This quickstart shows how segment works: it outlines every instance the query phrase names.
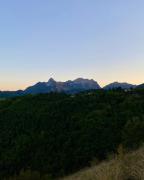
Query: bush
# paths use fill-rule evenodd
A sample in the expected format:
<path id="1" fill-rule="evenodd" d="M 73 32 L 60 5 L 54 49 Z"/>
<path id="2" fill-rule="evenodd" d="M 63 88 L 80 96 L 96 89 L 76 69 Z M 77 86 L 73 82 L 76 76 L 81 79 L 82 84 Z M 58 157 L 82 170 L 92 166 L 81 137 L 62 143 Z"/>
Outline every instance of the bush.
<path id="1" fill-rule="evenodd" d="M 139 147 L 144 141 L 144 120 L 143 118 L 139 118 L 137 117 L 127 122 L 124 128 L 122 136 L 123 140 L 123 143 L 126 148 L 131 149 L 135 149 Z"/>

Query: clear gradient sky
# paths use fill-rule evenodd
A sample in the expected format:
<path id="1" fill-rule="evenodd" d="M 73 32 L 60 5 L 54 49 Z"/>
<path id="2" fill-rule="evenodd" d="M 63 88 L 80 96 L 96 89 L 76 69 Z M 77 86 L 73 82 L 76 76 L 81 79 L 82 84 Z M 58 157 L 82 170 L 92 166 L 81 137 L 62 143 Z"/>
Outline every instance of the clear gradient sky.
<path id="1" fill-rule="evenodd" d="M 74 79 L 78 77 L 91 78 L 95 79 L 100 85 L 104 85 L 110 82 L 117 81 L 123 82 L 125 81 L 136 84 L 143 83 L 144 81 L 144 0 L 0 0 L 0 90 L 6 90 L 23 89 L 23 88 L 39 81 L 46 81 L 51 77 L 62 81 L 70 79 Z"/>

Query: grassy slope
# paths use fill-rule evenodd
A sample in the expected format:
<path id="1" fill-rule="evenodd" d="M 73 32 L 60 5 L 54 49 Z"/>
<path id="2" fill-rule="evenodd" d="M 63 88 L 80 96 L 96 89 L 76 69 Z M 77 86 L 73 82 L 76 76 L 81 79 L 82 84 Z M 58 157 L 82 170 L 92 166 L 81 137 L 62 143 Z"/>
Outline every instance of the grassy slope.
<path id="1" fill-rule="evenodd" d="M 71 176 L 65 178 L 62 180 L 144 180 L 144 147 L 143 147 L 138 150 L 130 153 L 125 154 L 121 151 L 118 156 L 117 156 L 112 160 L 105 162 L 101 163 L 100 165 L 94 166 L 90 168 L 83 170 Z"/>

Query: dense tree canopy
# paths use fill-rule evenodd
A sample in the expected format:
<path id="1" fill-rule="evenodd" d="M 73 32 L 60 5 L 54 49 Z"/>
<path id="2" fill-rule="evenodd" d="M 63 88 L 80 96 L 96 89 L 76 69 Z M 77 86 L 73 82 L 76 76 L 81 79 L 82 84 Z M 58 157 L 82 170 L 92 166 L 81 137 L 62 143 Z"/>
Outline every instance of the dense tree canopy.
<path id="1" fill-rule="evenodd" d="M 53 177 L 60 176 L 73 172 L 89 165 L 91 160 L 95 158 L 100 160 L 105 158 L 110 153 L 115 152 L 119 144 L 123 144 L 126 148 L 134 148 L 144 142 L 144 90 L 132 90 L 126 92 L 120 89 L 118 90 L 108 90 L 110 91 L 99 90 L 86 92 L 75 95 L 71 95 L 52 93 L 48 94 L 32 95 L 14 98 L 0 101 L 0 177 L 12 175 L 19 172 L 24 169 L 31 169 L 32 171 L 36 171 L 43 175 L 48 174 Z"/>

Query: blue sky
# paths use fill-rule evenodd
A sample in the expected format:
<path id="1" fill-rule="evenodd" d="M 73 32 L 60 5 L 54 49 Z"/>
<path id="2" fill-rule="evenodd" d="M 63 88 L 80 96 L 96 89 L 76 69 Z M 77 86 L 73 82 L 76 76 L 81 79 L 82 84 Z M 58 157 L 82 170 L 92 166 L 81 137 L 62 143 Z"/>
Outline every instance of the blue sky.
<path id="1" fill-rule="evenodd" d="M 6 89 L 4 90 L 22 89 L 38 81 L 46 81 L 51 77 L 62 81 L 79 77 L 92 78 L 98 81 L 102 86 L 110 82 L 117 81 L 125 82 L 124 81 L 136 84 L 144 82 L 144 9 L 144 0 L 26 0 L 22 1 L 18 0 L 5 0 L 0 2 L 0 90 Z"/>

